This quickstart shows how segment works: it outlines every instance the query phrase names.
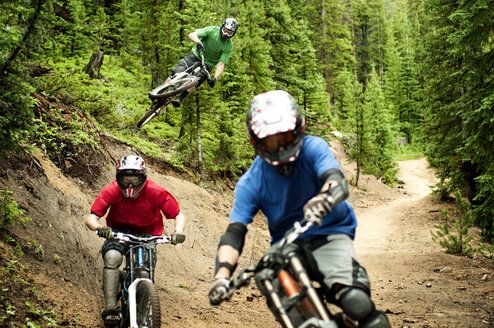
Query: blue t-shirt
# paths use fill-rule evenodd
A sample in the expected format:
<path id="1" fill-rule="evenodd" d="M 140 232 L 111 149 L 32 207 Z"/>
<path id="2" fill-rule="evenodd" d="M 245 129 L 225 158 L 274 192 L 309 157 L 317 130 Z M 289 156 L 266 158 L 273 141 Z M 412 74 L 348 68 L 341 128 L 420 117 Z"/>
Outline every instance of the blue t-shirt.
<path id="1" fill-rule="evenodd" d="M 306 136 L 299 156 L 290 175 L 286 176 L 277 173 L 276 168 L 269 164 L 258 155 L 249 169 L 239 180 L 235 189 L 235 198 L 229 221 L 250 224 L 259 209 L 266 215 L 269 229 L 272 239 L 272 244 L 280 240 L 288 229 L 292 227 L 294 222 L 304 218 L 303 207 L 307 201 L 319 193 L 323 184 L 320 179 L 321 175 L 326 171 L 334 168 L 341 169 L 328 144 L 324 139 L 314 136 Z M 354 211 L 350 204 L 345 200 L 337 205 L 330 213 L 325 216 L 321 225 L 313 227 L 300 236 L 300 238 L 319 235 L 346 234 L 353 239 L 355 235 L 355 230 L 357 223 Z"/>

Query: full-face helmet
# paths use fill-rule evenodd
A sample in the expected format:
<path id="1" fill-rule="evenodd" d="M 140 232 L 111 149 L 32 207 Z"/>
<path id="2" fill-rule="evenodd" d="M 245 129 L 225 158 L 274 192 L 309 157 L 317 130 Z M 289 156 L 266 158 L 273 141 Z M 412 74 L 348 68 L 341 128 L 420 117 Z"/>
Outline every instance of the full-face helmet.
<path id="1" fill-rule="evenodd" d="M 146 173 L 146 168 L 144 160 L 140 157 L 135 155 L 126 155 L 118 162 L 117 166 L 116 179 L 119 186 L 123 194 L 127 198 L 136 198 L 144 187 L 144 184 L 147 178 Z"/>
<path id="2" fill-rule="evenodd" d="M 226 18 L 221 25 L 220 30 L 220 35 L 222 40 L 227 40 L 232 38 L 235 34 L 238 28 L 238 24 L 237 21 L 233 18 Z"/>
<path id="3" fill-rule="evenodd" d="M 281 90 L 276 90 L 260 94 L 254 97 L 249 106 L 247 113 L 247 128 L 249 137 L 257 152 L 263 159 L 271 165 L 276 167 L 281 175 L 289 175 L 294 163 L 298 157 L 303 143 L 305 128 L 305 119 L 298 105 L 292 96 L 288 92 Z"/>

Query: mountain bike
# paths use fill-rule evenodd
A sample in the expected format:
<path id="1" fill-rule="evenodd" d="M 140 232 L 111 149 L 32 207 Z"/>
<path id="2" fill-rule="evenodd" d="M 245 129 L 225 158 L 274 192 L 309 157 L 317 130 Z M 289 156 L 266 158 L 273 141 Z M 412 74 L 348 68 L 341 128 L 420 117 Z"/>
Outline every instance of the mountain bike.
<path id="1" fill-rule="evenodd" d="M 330 312 L 326 304 L 320 287 L 310 279 L 309 275 L 297 253 L 298 246 L 294 242 L 299 236 L 310 228 L 312 224 L 304 219 L 301 223 L 297 221 L 281 240 L 272 247 L 255 266 L 251 266 L 239 271 L 232 279 L 225 299 L 230 299 L 236 290 L 249 284 L 253 277 L 262 294 L 266 297 L 269 308 L 280 324 L 286 328 L 306 328 L 310 327 L 327 328 L 347 327 L 352 328 L 357 327 L 356 323 L 342 313 L 334 315 Z"/>
<path id="2" fill-rule="evenodd" d="M 182 72 L 178 73 L 167 82 L 157 87 L 148 93 L 149 98 L 152 100 L 152 104 L 140 121 L 136 124 L 139 128 L 150 122 L 155 117 L 160 115 L 176 95 L 197 85 L 200 79 L 200 73 L 206 74 L 208 81 L 210 81 L 211 77 L 204 61 L 204 57 L 202 52 L 199 52 L 199 56 L 201 61 L 196 63 Z"/>
<path id="3" fill-rule="evenodd" d="M 154 270 L 156 262 L 155 244 L 167 244 L 171 243 L 171 236 L 155 236 L 143 237 L 119 232 L 113 233 L 113 238 L 128 244 L 128 249 L 125 255 L 125 265 L 124 269 L 120 271 L 120 284 L 118 296 L 118 306 L 121 310 L 120 317 L 114 321 L 121 322 L 114 327 L 125 328 L 159 328 L 161 325 L 161 315 L 160 302 L 158 294 L 158 290 L 154 282 Z"/>

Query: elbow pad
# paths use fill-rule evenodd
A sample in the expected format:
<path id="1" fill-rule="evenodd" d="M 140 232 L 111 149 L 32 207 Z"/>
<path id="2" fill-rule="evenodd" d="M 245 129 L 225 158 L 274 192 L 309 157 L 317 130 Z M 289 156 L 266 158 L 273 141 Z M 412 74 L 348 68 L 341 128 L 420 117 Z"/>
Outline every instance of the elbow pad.
<path id="1" fill-rule="evenodd" d="M 221 237 L 220 242 L 218 247 L 225 245 L 229 245 L 235 249 L 241 254 L 244 246 L 245 236 L 247 232 L 247 228 L 244 224 L 236 222 L 232 222 L 228 227 L 224 235 Z"/>
<path id="2" fill-rule="evenodd" d="M 349 194 L 349 188 L 348 183 L 345 178 L 342 172 L 338 169 L 331 169 L 324 172 L 321 177 L 321 182 L 324 183 L 333 181 L 338 183 L 336 184 L 331 184 L 329 188 L 325 193 L 332 198 L 334 202 L 333 206 L 339 203 L 347 198 Z"/>

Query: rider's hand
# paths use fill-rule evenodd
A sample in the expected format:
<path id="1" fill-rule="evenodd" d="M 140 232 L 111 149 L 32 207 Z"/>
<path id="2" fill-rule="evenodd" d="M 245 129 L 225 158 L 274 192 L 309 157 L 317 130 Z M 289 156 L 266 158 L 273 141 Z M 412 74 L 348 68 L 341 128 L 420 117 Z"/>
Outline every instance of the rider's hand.
<path id="1" fill-rule="evenodd" d="M 325 194 L 319 194 L 308 201 L 303 208 L 305 217 L 308 221 L 313 223 L 315 225 L 320 225 L 324 216 L 329 213 L 332 209 L 334 205 L 334 201 L 332 197 Z"/>
<path id="2" fill-rule="evenodd" d="M 212 77 L 212 78 L 208 80 L 208 85 L 212 88 L 213 88 L 216 82 L 216 78 Z"/>
<path id="3" fill-rule="evenodd" d="M 111 239 L 113 236 L 112 229 L 109 227 L 105 226 L 101 226 L 101 227 L 97 229 L 97 233 L 99 237 L 102 237 L 107 239 Z"/>
<path id="4" fill-rule="evenodd" d="M 203 51 L 204 47 L 203 43 L 200 41 L 196 43 L 197 51 L 199 52 Z"/>
<path id="5" fill-rule="evenodd" d="M 210 287 L 209 294 L 209 301 L 211 305 L 218 305 L 222 302 L 227 299 L 227 295 L 228 289 L 231 283 L 229 279 L 224 277 L 222 277 L 214 280 L 212 286 Z"/>
<path id="6" fill-rule="evenodd" d="M 179 233 L 174 233 L 170 236 L 172 237 L 171 243 L 174 245 L 178 245 L 176 244 L 182 243 L 184 242 L 186 237 L 185 234 Z"/>

